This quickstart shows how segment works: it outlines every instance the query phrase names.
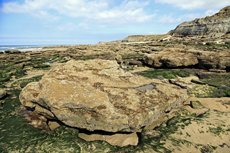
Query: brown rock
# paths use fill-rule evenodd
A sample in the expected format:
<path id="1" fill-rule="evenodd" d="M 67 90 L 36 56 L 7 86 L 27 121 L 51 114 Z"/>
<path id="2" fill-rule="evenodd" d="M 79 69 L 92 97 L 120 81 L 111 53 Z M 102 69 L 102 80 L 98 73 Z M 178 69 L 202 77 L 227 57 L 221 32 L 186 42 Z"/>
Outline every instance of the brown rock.
<path id="1" fill-rule="evenodd" d="M 170 51 L 161 51 L 163 52 L 158 52 L 151 54 L 146 54 L 143 58 L 144 62 L 152 67 L 175 67 L 190 66 L 198 64 L 198 61 L 196 56 L 190 53 L 185 53 Z"/>
<path id="2" fill-rule="evenodd" d="M 54 121 L 50 121 L 49 120 L 48 125 L 51 131 L 59 127 L 60 125 L 60 124 Z"/>
<path id="3" fill-rule="evenodd" d="M 133 132 L 144 126 L 149 125 L 160 117 L 165 112 L 177 107 L 178 105 L 182 103 L 188 98 L 187 91 L 169 83 L 164 83 L 159 80 L 154 80 L 146 78 L 126 72 L 120 68 L 116 61 L 97 60 L 81 61 L 70 61 L 65 64 L 52 68 L 39 82 L 34 82 L 27 85 L 22 91 L 20 95 L 20 100 L 23 105 L 30 107 L 34 107 L 36 112 L 42 114 L 48 118 L 56 118 L 58 119 L 67 125 L 74 127 L 84 128 L 91 131 L 100 130 L 115 132 L 120 131 Z"/>
<path id="4" fill-rule="evenodd" d="M 215 69 L 226 70 L 230 68 L 230 52 L 226 51 L 218 52 L 210 52 L 202 51 L 204 52 L 199 52 L 201 53 L 197 56 L 199 61 L 199 65 L 201 65 L 209 69 Z"/>
<path id="5" fill-rule="evenodd" d="M 196 84 L 193 83 L 192 80 L 194 81 L 198 80 L 199 82 L 199 78 L 195 76 L 191 76 L 191 77 L 182 78 L 170 79 L 170 81 L 171 83 L 181 87 L 182 88 L 187 89 L 188 92 L 192 92 L 193 89 Z"/>
<path id="6" fill-rule="evenodd" d="M 132 65 L 137 65 L 143 63 L 140 61 L 131 60 L 130 62 L 129 60 L 129 64 Z"/>
<path id="7" fill-rule="evenodd" d="M 106 141 L 110 144 L 114 146 L 118 146 L 123 147 L 129 145 L 136 146 L 138 143 L 138 137 L 136 133 L 126 134 L 117 134 L 109 135 L 93 134 L 89 135 L 84 133 L 79 133 L 79 135 L 78 136 L 83 139 L 87 141 L 92 141 L 99 140 Z"/>

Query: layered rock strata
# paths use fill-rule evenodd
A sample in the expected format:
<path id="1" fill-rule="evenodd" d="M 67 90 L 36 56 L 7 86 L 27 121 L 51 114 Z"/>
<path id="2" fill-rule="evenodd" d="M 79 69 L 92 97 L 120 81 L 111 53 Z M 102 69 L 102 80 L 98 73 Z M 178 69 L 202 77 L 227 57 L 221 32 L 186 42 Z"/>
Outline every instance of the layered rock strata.
<path id="1" fill-rule="evenodd" d="M 218 38 L 230 32 L 230 6 L 227 6 L 219 11 L 219 12 L 211 16 L 208 16 L 204 18 L 196 19 L 192 21 L 188 22 L 185 22 L 177 26 L 176 29 L 171 32 L 171 35 L 177 37 L 199 37 Z"/>
<path id="2" fill-rule="evenodd" d="M 146 54 L 143 58 L 144 62 L 152 67 L 182 67 L 193 66 L 199 63 L 197 57 L 194 55 L 190 53 L 186 54 L 186 53 L 170 51 L 161 51 L 163 52 L 159 52 L 152 54 Z"/>
<path id="3" fill-rule="evenodd" d="M 211 51 L 199 50 L 192 48 L 188 49 L 188 48 L 166 48 L 161 51 L 159 51 L 149 54 L 145 54 L 143 57 L 143 62 L 151 67 L 158 68 L 165 67 L 169 68 L 182 67 L 200 67 L 204 69 L 210 69 L 208 70 L 216 69 L 228 71 L 230 71 L 230 53 L 228 50 L 216 51 Z"/>
<path id="4" fill-rule="evenodd" d="M 21 103 L 25 106 L 34 108 L 36 112 L 43 115 L 47 118 L 57 119 L 70 126 L 74 127 L 83 128 L 92 131 L 97 130 L 101 130 L 113 132 L 121 131 L 124 132 L 134 132 L 142 127 L 150 124 L 166 112 L 176 107 L 185 101 L 188 97 L 187 90 L 163 81 L 150 79 L 127 72 L 120 68 L 116 61 L 97 60 L 81 61 L 76 61 L 72 60 L 66 63 L 52 69 L 38 82 L 34 82 L 29 84 L 21 91 L 20 98 Z"/>

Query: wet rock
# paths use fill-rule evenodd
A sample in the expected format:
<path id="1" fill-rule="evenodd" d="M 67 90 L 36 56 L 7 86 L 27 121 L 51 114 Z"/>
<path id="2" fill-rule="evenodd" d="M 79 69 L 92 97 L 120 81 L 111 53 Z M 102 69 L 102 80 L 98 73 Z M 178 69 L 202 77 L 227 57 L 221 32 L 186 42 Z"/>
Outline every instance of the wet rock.
<path id="1" fill-rule="evenodd" d="M 96 60 L 82 61 L 75 61 L 73 60 L 59 66 L 53 68 L 46 74 L 42 78 L 39 82 L 34 82 L 29 84 L 24 88 L 23 88 L 19 98 L 22 104 L 29 107 L 34 108 L 36 112 L 43 115 L 48 118 L 58 119 L 65 124 L 74 127 L 83 128 L 90 131 L 99 130 L 114 132 L 120 131 L 123 132 L 134 132 L 142 127 L 150 124 L 166 112 L 176 107 L 185 101 L 188 97 L 186 90 L 166 82 L 146 78 L 126 72 L 120 68 L 116 61 L 111 61 L 95 59 Z"/>

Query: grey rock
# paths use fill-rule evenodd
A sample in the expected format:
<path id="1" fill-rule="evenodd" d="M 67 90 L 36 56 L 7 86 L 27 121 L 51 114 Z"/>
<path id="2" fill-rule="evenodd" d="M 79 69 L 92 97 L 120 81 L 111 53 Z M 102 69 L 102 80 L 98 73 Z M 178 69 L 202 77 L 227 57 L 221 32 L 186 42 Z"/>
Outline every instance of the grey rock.
<path id="1" fill-rule="evenodd" d="M 143 63 L 141 61 L 137 61 L 133 60 L 128 62 L 130 63 L 128 64 L 133 65 L 137 65 Z"/>
<path id="2" fill-rule="evenodd" d="M 177 26 L 176 29 L 171 32 L 171 35 L 177 37 L 184 37 L 188 36 L 194 38 L 202 36 L 202 37 L 217 38 L 222 36 L 230 31 L 230 6 L 227 6 L 214 15 L 205 17 L 206 18 L 196 19 L 194 20 L 189 22 L 185 22 Z"/>

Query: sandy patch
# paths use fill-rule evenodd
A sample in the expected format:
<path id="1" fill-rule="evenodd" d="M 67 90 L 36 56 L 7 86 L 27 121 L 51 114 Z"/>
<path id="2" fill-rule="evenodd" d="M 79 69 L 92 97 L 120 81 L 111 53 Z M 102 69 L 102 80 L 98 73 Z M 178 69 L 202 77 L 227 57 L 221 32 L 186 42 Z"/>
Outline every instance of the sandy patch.
<path id="1" fill-rule="evenodd" d="M 14 79 L 13 81 L 6 84 L 6 87 L 10 88 L 13 83 L 20 80 L 27 79 L 37 76 L 43 75 L 43 74 L 47 73 L 47 71 L 39 70 L 37 71 L 27 71 L 27 75 L 19 79 Z"/>
<path id="2" fill-rule="evenodd" d="M 188 99 L 184 104 L 185 106 L 186 104 L 189 105 L 190 103 L 190 101 L 198 101 L 205 107 L 212 110 L 217 110 L 223 112 L 230 112 L 230 97 L 213 98 L 200 98 L 192 97 Z M 191 111 L 191 109 L 187 109 L 190 111 Z M 187 106 L 186 108 L 188 108 Z"/>

